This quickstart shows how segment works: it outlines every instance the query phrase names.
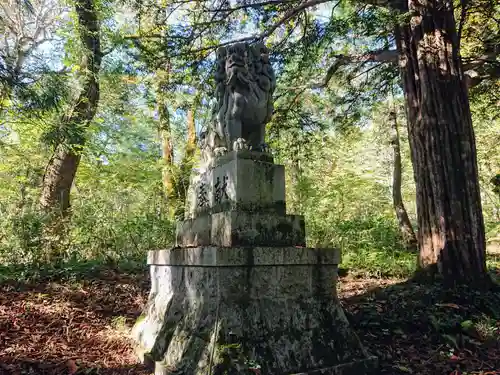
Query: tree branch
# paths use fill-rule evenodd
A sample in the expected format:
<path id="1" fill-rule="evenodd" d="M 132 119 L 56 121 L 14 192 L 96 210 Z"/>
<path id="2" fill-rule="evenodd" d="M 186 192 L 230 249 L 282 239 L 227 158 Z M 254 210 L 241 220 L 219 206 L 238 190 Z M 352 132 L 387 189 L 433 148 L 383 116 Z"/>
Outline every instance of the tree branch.
<path id="1" fill-rule="evenodd" d="M 350 64 L 365 64 L 369 62 L 386 63 L 396 64 L 398 60 L 398 54 L 397 50 L 388 49 L 390 50 L 381 50 L 371 51 L 361 55 L 345 55 L 341 54 L 332 56 L 336 59 L 328 69 L 326 74 L 322 81 L 311 86 L 314 90 L 327 87 L 331 79 L 341 67 Z M 467 81 L 467 86 L 471 88 L 476 86 L 487 79 L 493 80 L 500 79 L 500 65 L 493 54 L 489 54 L 473 60 L 465 60 L 463 66 L 464 75 Z"/>
<path id="2" fill-rule="evenodd" d="M 408 7 L 408 3 L 403 0 L 360 0 L 360 2 L 364 3 L 364 4 L 376 6 L 385 7 L 401 11 L 407 11 Z"/>
<path id="3" fill-rule="evenodd" d="M 336 72 L 343 66 L 349 64 L 356 63 L 360 63 L 364 64 L 368 62 L 391 63 L 395 64 L 398 60 L 398 52 L 395 50 L 379 50 L 375 51 L 371 51 L 367 53 L 360 55 L 335 55 L 336 61 L 329 67 L 325 76 L 323 80 L 319 83 L 313 85 L 312 88 L 316 89 L 321 88 L 327 87 L 330 81 Z"/>
<path id="4" fill-rule="evenodd" d="M 479 69 L 474 69 L 466 70 L 464 73 L 466 84 L 469 89 L 473 88 L 477 86 L 481 83 L 486 80 L 496 80 L 500 79 L 500 64 L 493 64 L 488 66 L 484 65 L 477 68 Z"/>
<path id="5" fill-rule="evenodd" d="M 325 3 L 331 0 L 308 0 L 299 6 L 291 10 L 286 14 L 268 30 L 260 34 L 257 40 L 263 39 L 269 36 L 280 26 L 292 18 L 308 8 Z"/>
<path id="6" fill-rule="evenodd" d="M 220 47 L 229 45 L 237 43 L 249 42 L 253 42 L 260 41 L 268 37 L 273 34 L 276 29 L 288 21 L 302 12 L 311 7 L 332 1 L 330 0 L 307 0 L 299 6 L 292 9 L 288 12 L 278 21 L 274 24 L 268 29 L 259 34 L 249 36 L 236 39 L 210 46 L 204 47 L 197 49 L 179 53 L 171 55 L 173 57 L 178 57 L 201 52 L 214 50 Z"/>
<path id="7" fill-rule="evenodd" d="M 209 9 L 206 11 L 211 12 L 225 12 L 229 11 L 230 12 L 243 9 L 254 8 L 262 7 L 268 5 L 276 5 L 290 3 L 301 2 L 298 0 L 271 0 L 262 2 L 250 4 L 244 4 L 232 7 L 227 8 L 215 9 Z"/>

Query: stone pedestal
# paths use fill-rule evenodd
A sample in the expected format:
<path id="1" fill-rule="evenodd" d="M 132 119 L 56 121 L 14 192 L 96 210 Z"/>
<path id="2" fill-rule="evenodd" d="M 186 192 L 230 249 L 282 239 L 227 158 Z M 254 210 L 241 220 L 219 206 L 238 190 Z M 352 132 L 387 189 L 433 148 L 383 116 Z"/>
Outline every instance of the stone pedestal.
<path id="1" fill-rule="evenodd" d="M 196 171 L 192 175 L 187 196 L 186 209 L 186 218 L 193 218 L 205 214 L 210 214 L 227 211 L 241 211 L 258 213 L 269 212 L 284 215 L 286 210 L 285 203 L 285 183 L 284 166 L 274 164 L 272 156 L 263 152 L 243 151 L 232 151 L 225 155 L 216 159 L 212 164 Z"/>
<path id="2" fill-rule="evenodd" d="M 144 361 L 154 364 L 156 374 L 214 375 L 235 374 L 255 374 L 258 368 L 261 375 L 321 374 L 356 375 L 376 373 L 377 360 L 366 352 L 350 326 L 336 297 L 336 281 L 340 254 L 337 249 L 314 249 L 305 247 L 304 219 L 300 216 L 285 214 L 283 166 L 274 165 L 270 155 L 248 152 L 226 154 L 193 178 L 186 217 L 177 227 L 177 247 L 166 250 L 149 251 L 148 259 L 151 273 L 151 291 L 146 309 L 132 331 L 138 353 Z"/>

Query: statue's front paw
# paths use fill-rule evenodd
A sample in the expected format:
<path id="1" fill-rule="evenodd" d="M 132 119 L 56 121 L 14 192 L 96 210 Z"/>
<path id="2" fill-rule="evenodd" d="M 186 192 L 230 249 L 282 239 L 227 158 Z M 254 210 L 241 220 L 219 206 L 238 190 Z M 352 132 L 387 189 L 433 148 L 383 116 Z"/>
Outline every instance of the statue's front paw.
<path id="1" fill-rule="evenodd" d="M 248 149 L 247 141 L 242 138 L 238 138 L 233 144 L 233 150 L 237 151 L 244 150 Z"/>
<path id="2" fill-rule="evenodd" d="M 265 153 L 269 153 L 270 151 L 269 145 L 265 143 L 261 143 L 258 148 L 260 151 Z"/>
<path id="3" fill-rule="evenodd" d="M 214 149 L 214 155 L 217 156 L 221 156 L 227 153 L 227 148 L 225 147 L 218 147 Z"/>

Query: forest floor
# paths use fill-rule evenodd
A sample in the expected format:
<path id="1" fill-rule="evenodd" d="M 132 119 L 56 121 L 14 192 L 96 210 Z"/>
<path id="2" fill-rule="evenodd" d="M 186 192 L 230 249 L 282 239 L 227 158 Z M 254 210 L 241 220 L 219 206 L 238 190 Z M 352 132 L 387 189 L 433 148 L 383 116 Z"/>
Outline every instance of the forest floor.
<path id="1" fill-rule="evenodd" d="M 148 294 L 149 282 L 147 273 L 125 273 L 107 269 L 84 279 L 74 277 L 61 281 L 45 281 L 32 284 L 4 281 L 0 288 L 0 375 L 46 375 L 80 374 L 121 375 L 130 374 L 145 375 L 149 373 L 134 357 L 128 338 L 129 329 L 140 314 Z M 347 276 L 339 280 L 339 296 L 351 323 L 368 349 L 380 358 L 381 374 L 408 374 L 439 375 L 478 374 L 489 375 L 500 374 L 500 293 L 474 293 L 465 288 L 458 290 L 442 290 L 436 286 L 422 285 L 399 279 L 378 279 Z"/>

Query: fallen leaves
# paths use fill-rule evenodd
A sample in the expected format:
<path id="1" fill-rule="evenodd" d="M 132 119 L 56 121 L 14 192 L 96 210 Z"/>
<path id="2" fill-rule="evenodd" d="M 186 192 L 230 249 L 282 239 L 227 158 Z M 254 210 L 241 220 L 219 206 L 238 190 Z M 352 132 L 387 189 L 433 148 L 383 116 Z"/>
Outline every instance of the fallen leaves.
<path id="1" fill-rule="evenodd" d="M 122 327 L 115 327 L 114 320 L 118 319 L 125 326 L 131 326 L 142 309 L 147 290 L 148 280 L 142 275 L 135 276 L 108 274 L 102 279 L 61 284 L 55 283 L 27 286 L 0 286 L 0 371 L 0 375 L 61 375 L 98 374 L 102 375 L 121 374 L 150 374 L 143 366 L 139 365 L 131 349 L 127 335 L 128 331 Z"/>
<path id="2" fill-rule="evenodd" d="M 447 307 L 455 309 L 460 309 L 460 306 L 456 305 L 458 304 L 450 303 L 436 303 L 435 306 L 440 307 Z"/>
<path id="3" fill-rule="evenodd" d="M 127 337 L 127 331 L 141 311 L 148 292 L 149 282 L 145 275 L 122 275 L 110 272 L 96 280 L 73 283 L 52 283 L 20 287 L 0 286 L 0 375 L 145 375 L 150 373 L 136 362 Z M 430 286 L 405 282 L 401 280 L 355 279 L 340 279 L 339 296 L 349 318 L 368 350 L 379 357 L 382 375 L 414 374 L 433 375 L 500 375 L 500 337 L 494 345 L 486 345 L 484 341 L 456 340 L 457 333 L 449 330 L 459 329 L 459 334 L 470 337 L 477 322 L 476 318 L 489 311 L 494 312 L 496 300 L 487 296 L 470 296 L 465 290 L 453 295 Z M 500 329 L 493 326 L 494 319 L 490 318 L 490 335 L 500 333 Z"/>
<path id="4" fill-rule="evenodd" d="M 494 328 L 494 324 L 500 324 L 495 312 L 500 305 L 500 294 L 496 292 L 475 293 L 464 289 L 449 291 L 440 289 L 438 285 L 426 285 L 395 280 L 359 279 L 344 278 L 339 281 L 339 297 L 348 317 L 364 344 L 370 352 L 379 357 L 382 375 L 420 374 L 425 375 L 456 375 L 472 375 L 497 374 L 500 370 L 500 340 L 499 329 Z M 496 334 L 497 340 L 493 342 L 483 340 L 479 341 L 475 327 L 485 316 L 489 326 L 482 329 L 488 331 L 490 337 Z"/>
<path id="5" fill-rule="evenodd" d="M 398 370 L 406 373 L 412 373 L 412 370 L 407 367 L 399 365 L 394 365 L 393 367 Z"/>

